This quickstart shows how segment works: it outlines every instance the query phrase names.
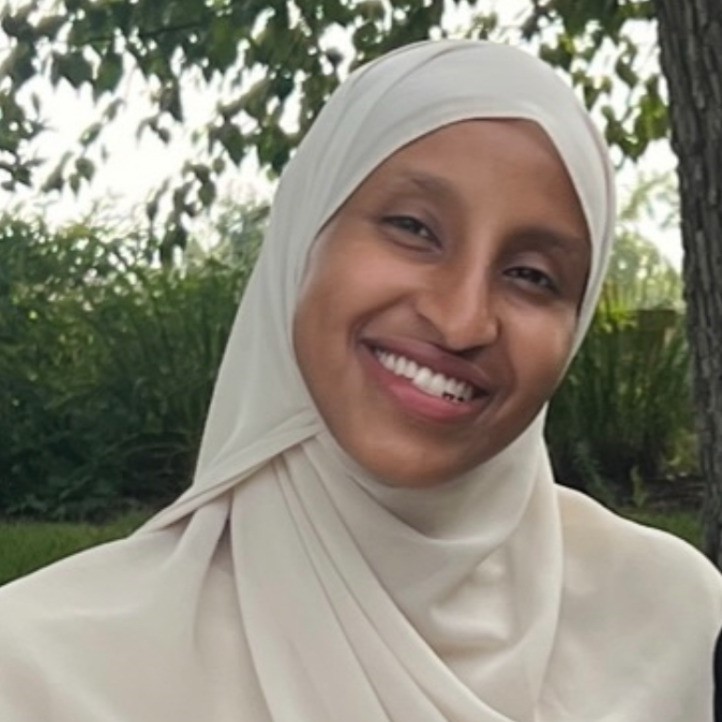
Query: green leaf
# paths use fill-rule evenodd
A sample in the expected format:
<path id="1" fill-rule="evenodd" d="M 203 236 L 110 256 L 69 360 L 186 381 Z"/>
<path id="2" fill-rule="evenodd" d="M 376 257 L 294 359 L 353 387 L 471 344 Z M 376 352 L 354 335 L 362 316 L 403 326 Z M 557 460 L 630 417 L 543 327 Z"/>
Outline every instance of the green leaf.
<path id="1" fill-rule="evenodd" d="M 54 54 L 53 59 L 53 73 L 56 78 L 62 77 L 66 79 L 74 88 L 78 88 L 85 83 L 91 83 L 93 74 L 91 64 L 86 60 L 81 51 L 65 55 Z"/>
<path id="2" fill-rule="evenodd" d="M 69 151 L 66 151 L 58 163 L 43 183 L 42 188 L 43 192 L 47 192 L 55 190 L 59 191 L 62 190 L 64 183 L 64 178 L 63 176 L 65 167 L 71 155 Z"/>
<path id="3" fill-rule="evenodd" d="M 15 86 L 20 86 L 33 77 L 37 71 L 35 60 L 36 60 L 36 50 L 34 44 L 30 42 L 22 42 L 15 45 L 15 46 L 0 65 L 0 78 L 9 77 Z"/>
<path id="4" fill-rule="evenodd" d="M 237 127 L 232 122 L 225 122 L 217 132 L 218 139 L 229 155 L 235 164 L 239 164 L 245 155 L 246 149 L 245 139 Z"/>
<path id="5" fill-rule="evenodd" d="M 78 175 L 88 181 L 92 180 L 95 170 L 95 165 L 91 160 L 82 157 L 75 160 L 75 165 Z"/>
<path id="6" fill-rule="evenodd" d="M 0 28 L 9 36 L 21 40 L 25 40 L 32 39 L 34 34 L 32 26 L 28 21 L 27 17 L 28 13 L 26 9 L 30 6 L 26 6 L 26 8 L 21 9 L 15 13 L 5 14 L 0 23 Z"/>
<path id="7" fill-rule="evenodd" d="M 146 216 L 152 224 L 155 219 L 158 212 L 158 198 L 154 197 L 147 202 L 145 208 Z"/>
<path id="8" fill-rule="evenodd" d="M 633 88 L 637 86 L 639 82 L 639 76 L 633 69 L 630 63 L 627 62 L 620 57 L 615 64 L 615 72 L 617 75 L 628 87 Z"/>
<path id="9" fill-rule="evenodd" d="M 98 137 L 104 126 L 99 122 L 97 122 L 92 124 L 84 130 L 80 138 L 80 144 L 86 147 L 92 144 Z"/>
<path id="10" fill-rule="evenodd" d="M 339 0 L 321 0 L 320 4 L 325 18 L 329 24 L 336 24 L 343 27 L 350 23 L 353 16 L 353 12 L 349 7 Z"/>
<path id="11" fill-rule="evenodd" d="M 244 112 L 259 121 L 263 119 L 266 113 L 268 98 L 271 85 L 269 78 L 266 77 L 256 82 L 242 97 L 242 108 Z"/>
<path id="12" fill-rule="evenodd" d="M 212 68 L 223 72 L 236 61 L 238 54 L 238 36 L 236 28 L 224 18 L 217 18 L 211 24 L 208 33 L 209 37 L 206 46 L 207 61 Z"/>
<path id="13" fill-rule="evenodd" d="M 112 100 L 104 110 L 103 115 L 109 122 L 114 120 L 117 115 L 118 111 L 125 105 L 125 101 L 121 97 L 117 97 Z"/>
<path id="14" fill-rule="evenodd" d="M 183 119 L 183 114 L 180 91 L 177 82 L 173 80 L 164 85 L 161 91 L 158 103 L 160 110 L 169 113 L 176 121 L 181 122 Z"/>
<path id="15" fill-rule="evenodd" d="M 352 36 L 352 42 L 356 49 L 361 52 L 366 52 L 370 50 L 377 44 L 379 37 L 378 29 L 374 22 L 368 20 L 358 27 L 354 32 Z"/>
<path id="16" fill-rule="evenodd" d="M 356 10 L 363 19 L 369 21 L 382 20 L 385 16 L 385 11 L 384 4 L 379 0 L 364 0 L 356 4 Z"/>
<path id="17" fill-rule="evenodd" d="M 114 23 L 121 33 L 125 35 L 129 33 L 134 12 L 136 6 L 129 2 L 125 2 L 121 0 L 117 0 L 114 2 L 109 3 L 109 9 L 112 14 Z"/>
<path id="18" fill-rule="evenodd" d="M 69 20 L 68 16 L 60 14 L 56 15 L 51 15 L 41 18 L 36 25 L 34 29 L 34 33 L 36 37 L 42 37 L 50 39 L 54 39 L 57 35 L 59 31 Z"/>
<path id="19" fill-rule="evenodd" d="M 103 56 L 98 68 L 94 86 L 94 91 L 96 99 L 103 93 L 114 91 L 117 87 L 123 73 L 123 61 L 121 56 L 111 49 Z"/>
<path id="20" fill-rule="evenodd" d="M 554 46 L 544 43 L 540 47 L 539 54 L 542 60 L 554 66 L 562 68 L 569 71 L 574 57 L 567 42 L 565 42 L 564 36 L 557 37 L 557 45 Z"/>
<path id="21" fill-rule="evenodd" d="M 201 184 L 198 194 L 199 199 L 204 207 L 207 208 L 211 206 L 216 197 L 216 191 L 215 184 L 209 180 Z"/>

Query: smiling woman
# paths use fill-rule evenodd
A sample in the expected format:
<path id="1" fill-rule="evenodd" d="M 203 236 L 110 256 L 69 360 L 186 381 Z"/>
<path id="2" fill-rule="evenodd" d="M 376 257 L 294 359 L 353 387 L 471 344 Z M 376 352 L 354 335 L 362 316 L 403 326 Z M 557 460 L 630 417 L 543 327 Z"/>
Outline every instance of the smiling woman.
<path id="1" fill-rule="evenodd" d="M 368 470 L 393 484 L 415 487 L 447 481 L 496 455 L 525 429 L 553 393 L 569 358 L 590 261 L 590 246 L 583 212 L 568 174 L 552 143 L 539 127 L 527 121 L 477 120 L 451 124 L 400 149 L 370 174 L 325 227 L 314 245 L 295 313 L 295 347 L 301 371 L 321 416 L 344 449 Z"/>
<path id="2" fill-rule="evenodd" d="M 410 45 L 356 71 L 332 97 L 283 173 L 260 258 L 237 316 L 218 378 L 192 489 L 133 536 L 55 565 L 0 590 L 0 719 L 16 722 L 126 720 L 137 722 L 613 722 L 711 722 L 712 659 L 722 615 L 722 582 L 716 570 L 692 548 L 672 537 L 620 519 L 580 494 L 555 486 L 542 434 L 546 406 L 591 320 L 610 250 L 614 219 L 613 178 L 603 143 L 571 91 L 544 64 L 512 48 L 467 40 Z"/>

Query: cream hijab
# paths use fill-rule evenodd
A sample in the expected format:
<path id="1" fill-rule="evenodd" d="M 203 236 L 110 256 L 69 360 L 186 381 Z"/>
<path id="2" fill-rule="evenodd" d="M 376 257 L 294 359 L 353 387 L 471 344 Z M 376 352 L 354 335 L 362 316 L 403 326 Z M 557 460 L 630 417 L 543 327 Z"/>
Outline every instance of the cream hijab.
<path id="1" fill-rule="evenodd" d="M 571 176 L 590 228 L 593 250 L 591 274 L 580 317 L 577 344 L 589 324 L 609 253 L 613 222 L 612 175 L 603 144 L 571 92 L 544 64 L 512 48 L 471 41 L 444 41 L 410 45 L 360 69 L 334 94 L 290 163 L 279 186 L 264 247 L 233 328 L 211 406 L 194 483 L 188 492 L 131 538 L 77 556 L 3 589 L 0 595 L 0 719 L 16 722 L 470 722 L 709 722 L 712 718 L 711 651 L 722 620 L 722 584 L 713 567 L 683 542 L 618 519 L 581 495 L 554 486 L 542 434 L 543 413 L 499 456 L 446 485 L 426 491 L 393 489 L 372 477 L 339 449 L 317 415 L 295 363 L 290 337 L 293 312 L 308 250 L 322 225 L 375 166 L 401 146 L 445 124 L 472 118 L 522 118 L 536 121 L 552 139 Z"/>

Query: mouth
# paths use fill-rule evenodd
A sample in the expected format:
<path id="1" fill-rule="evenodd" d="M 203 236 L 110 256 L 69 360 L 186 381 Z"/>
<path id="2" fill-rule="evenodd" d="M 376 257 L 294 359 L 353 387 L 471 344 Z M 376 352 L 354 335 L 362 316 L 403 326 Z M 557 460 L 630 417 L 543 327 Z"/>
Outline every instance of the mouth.
<path id="1" fill-rule="evenodd" d="M 464 380 L 445 374 L 404 355 L 398 353 L 394 353 L 378 347 L 372 347 L 373 355 L 386 370 L 398 377 L 406 379 L 415 387 L 427 395 L 456 404 L 467 403 L 482 395 L 483 391 L 474 385 Z"/>
<path id="2" fill-rule="evenodd" d="M 444 423 L 467 423 L 475 418 L 489 405 L 493 394 L 491 383 L 475 364 L 428 343 L 409 339 L 376 338 L 364 340 L 366 367 L 377 383 L 405 413 L 416 419 Z"/>

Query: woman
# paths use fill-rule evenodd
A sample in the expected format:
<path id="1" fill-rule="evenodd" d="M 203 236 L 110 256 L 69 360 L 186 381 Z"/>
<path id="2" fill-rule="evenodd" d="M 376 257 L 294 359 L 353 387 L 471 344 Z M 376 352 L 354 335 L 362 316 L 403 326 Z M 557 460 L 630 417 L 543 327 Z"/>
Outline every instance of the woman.
<path id="1" fill-rule="evenodd" d="M 411 45 L 359 70 L 335 93 L 298 150 L 280 183 L 264 248 L 237 317 L 218 379 L 192 489 L 131 538 L 75 557 L 5 588 L 0 596 L 0 717 L 14 722 L 124 720 L 139 722 L 382 722 L 593 722 L 706 722 L 712 719 L 712 657 L 722 617 L 722 583 L 713 567 L 682 541 L 622 520 L 575 492 L 554 486 L 542 435 L 545 406 L 589 325 L 609 253 L 614 220 L 612 174 L 602 142 L 570 90 L 542 63 L 507 46 L 451 41 Z"/>

